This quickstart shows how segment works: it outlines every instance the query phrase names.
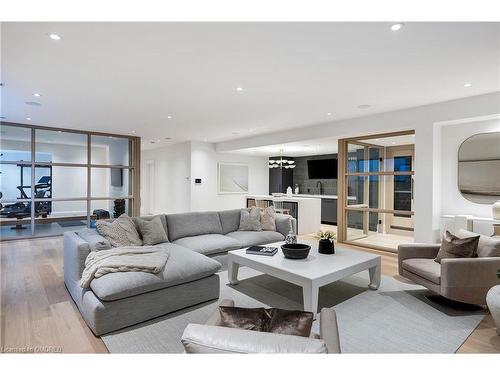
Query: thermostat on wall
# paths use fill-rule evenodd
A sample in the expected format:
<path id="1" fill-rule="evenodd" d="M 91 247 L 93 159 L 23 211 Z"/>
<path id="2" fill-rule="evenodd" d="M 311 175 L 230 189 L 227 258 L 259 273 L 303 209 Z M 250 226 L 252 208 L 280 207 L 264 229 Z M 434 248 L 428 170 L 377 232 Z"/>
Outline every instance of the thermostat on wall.
<path id="1" fill-rule="evenodd" d="M 202 179 L 200 178 L 195 178 L 195 184 L 201 184 L 202 183 Z"/>

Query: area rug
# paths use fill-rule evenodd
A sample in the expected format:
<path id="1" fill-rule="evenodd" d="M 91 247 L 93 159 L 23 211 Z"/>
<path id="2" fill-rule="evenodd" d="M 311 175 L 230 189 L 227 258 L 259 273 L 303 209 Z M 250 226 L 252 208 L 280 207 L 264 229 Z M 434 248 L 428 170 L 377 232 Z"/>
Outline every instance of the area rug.
<path id="1" fill-rule="evenodd" d="M 366 271 L 321 288 L 319 298 L 320 307 L 334 307 L 337 313 L 342 353 L 454 353 L 478 325 L 485 315 L 484 311 L 462 311 L 436 304 L 425 298 L 429 293 L 425 288 L 399 281 L 394 278 L 383 276 L 380 288 L 376 291 L 368 290 L 368 272 Z M 173 313 L 127 328 L 102 336 L 103 340 L 110 353 L 181 353 L 183 349 L 180 339 L 187 324 L 192 323 L 203 324 L 217 307 L 217 301 L 212 301 Z M 227 271 L 220 273 L 221 289 L 221 298 L 233 298 L 237 306 L 247 307 L 270 306 L 288 309 L 302 309 L 302 291 L 300 287 L 242 266 L 239 276 L 241 282 L 235 286 L 228 285 Z M 318 332 L 319 320 L 316 320 L 312 330 Z"/>

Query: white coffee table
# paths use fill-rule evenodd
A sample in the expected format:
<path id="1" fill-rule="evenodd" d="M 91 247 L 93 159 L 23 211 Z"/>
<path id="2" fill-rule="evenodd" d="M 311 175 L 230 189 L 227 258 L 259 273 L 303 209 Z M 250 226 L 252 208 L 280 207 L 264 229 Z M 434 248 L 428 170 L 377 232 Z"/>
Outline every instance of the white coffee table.
<path id="1" fill-rule="evenodd" d="M 365 270 L 369 271 L 370 282 L 368 288 L 375 290 L 379 288 L 381 277 L 381 257 L 375 254 L 343 248 L 336 246 L 335 254 L 331 255 L 320 254 L 317 250 L 317 241 L 299 241 L 311 245 L 311 250 L 307 259 L 295 260 L 285 258 L 281 249 L 282 242 L 267 245 L 279 248 L 278 253 L 271 257 L 267 256 L 246 254 L 246 248 L 228 252 L 228 275 L 231 286 L 237 284 L 239 266 L 246 266 L 272 276 L 303 287 L 303 294 L 304 310 L 313 312 L 316 316 L 318 308 L 318 296 L 320 287 L 329 284 Z"/>

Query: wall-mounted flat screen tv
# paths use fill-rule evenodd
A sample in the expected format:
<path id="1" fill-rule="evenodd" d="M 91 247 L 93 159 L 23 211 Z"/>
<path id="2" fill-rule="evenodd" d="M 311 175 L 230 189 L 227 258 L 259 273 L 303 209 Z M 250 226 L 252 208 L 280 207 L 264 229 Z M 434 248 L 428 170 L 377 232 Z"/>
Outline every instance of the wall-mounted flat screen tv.
<path id="1" fill-rule="evenodd" d="M 309 179 L 337 179 L 337 175 L 338 171 L 337 169 L 338 165 L 337 163 L 337 159 L 331 158 L 329 159 L 315 159 L 307 160 L 308 171 L 308 175 Z"/>

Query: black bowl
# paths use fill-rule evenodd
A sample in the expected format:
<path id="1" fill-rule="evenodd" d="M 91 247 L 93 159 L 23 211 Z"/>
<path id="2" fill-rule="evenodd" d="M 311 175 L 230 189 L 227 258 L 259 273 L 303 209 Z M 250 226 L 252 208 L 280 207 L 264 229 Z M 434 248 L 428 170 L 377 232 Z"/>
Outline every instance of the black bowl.
<path id="1" fill-rule="evenodd" d="M 285 244 L 281 246 L 281 248 L 285 257 L 285 258 L 292 259 L 303 259 L 307 258 L 311 248 L 309 245 L 305 244 Z"/>

